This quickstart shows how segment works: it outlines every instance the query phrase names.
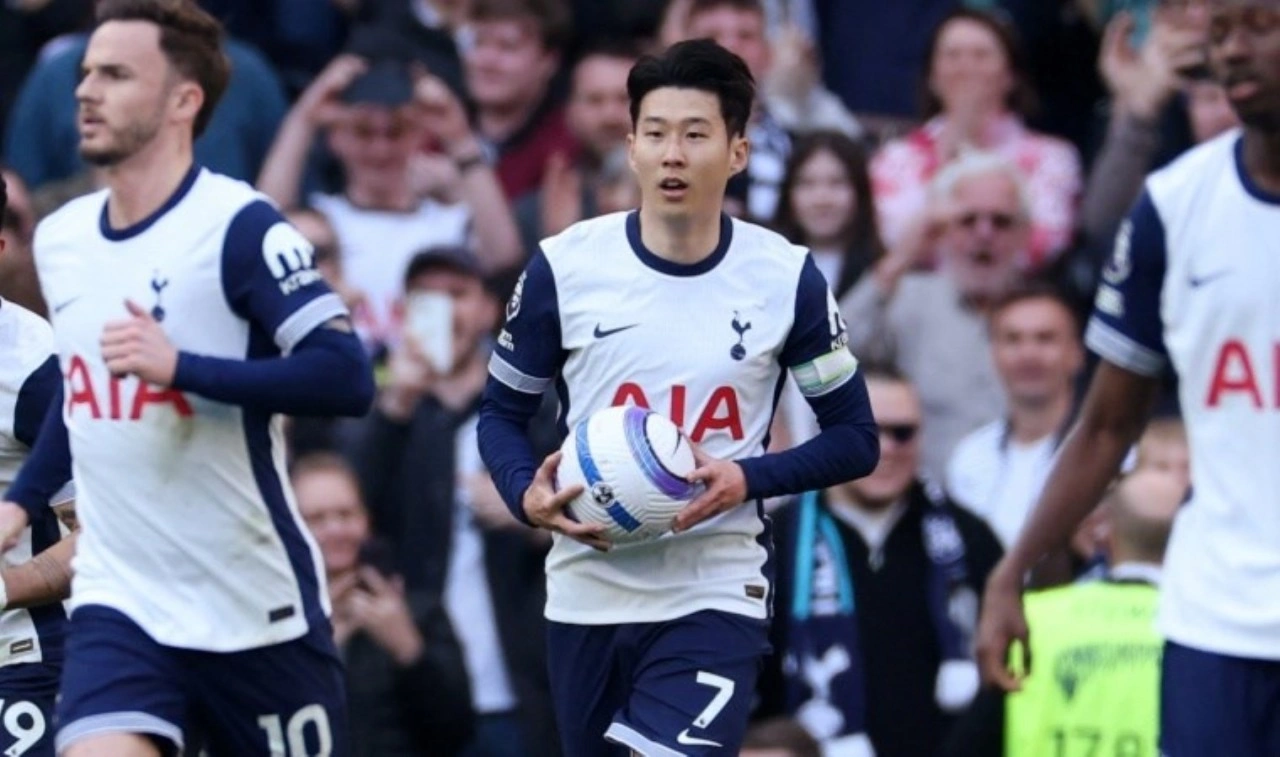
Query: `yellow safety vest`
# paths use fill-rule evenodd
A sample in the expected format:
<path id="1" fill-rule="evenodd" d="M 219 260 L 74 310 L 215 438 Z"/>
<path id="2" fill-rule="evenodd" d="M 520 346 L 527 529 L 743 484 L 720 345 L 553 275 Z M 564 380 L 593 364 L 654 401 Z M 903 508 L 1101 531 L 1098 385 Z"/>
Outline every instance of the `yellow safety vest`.
<path id="1" fill-rule="evenodd" d="M 1031 641 L 1032 673 L 1024 680 L 1022 690 L 1006 697 L 1005 757 L 1154 757 L 1157 753 L 1160 666 L 1163 643 L 1154 626 L 1158 588 L 1148 584 L 1095 581 L 1035 593 L 1026 597 L 1025 606 Z M 1019 649 L 1013 649 L 1010 658 L 1020 660 Z"/>

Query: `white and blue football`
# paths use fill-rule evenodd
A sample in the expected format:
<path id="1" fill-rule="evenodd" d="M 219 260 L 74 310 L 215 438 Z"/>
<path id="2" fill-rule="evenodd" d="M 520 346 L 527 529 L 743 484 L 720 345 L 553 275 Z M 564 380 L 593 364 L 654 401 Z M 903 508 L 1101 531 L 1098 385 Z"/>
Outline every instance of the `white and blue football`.
<path id="1" fill-rule="evenodd" d="M 675 515 L 703 491 L 702 485 L 689 483 L 685 477 L 697 467 L 690 442 L 672 421 L 650 410 L 634 406 L 618 406 L 596 411 L 570 431 L 561 448 L 563 454 L 557 477 L 560 489 L 580 483 L 585 490 L 567 506 L 568 514 L 580 522 L 604 524 L 607 528 L 604 536 L 616 546 L 653 540 L 669 531 Z"/>

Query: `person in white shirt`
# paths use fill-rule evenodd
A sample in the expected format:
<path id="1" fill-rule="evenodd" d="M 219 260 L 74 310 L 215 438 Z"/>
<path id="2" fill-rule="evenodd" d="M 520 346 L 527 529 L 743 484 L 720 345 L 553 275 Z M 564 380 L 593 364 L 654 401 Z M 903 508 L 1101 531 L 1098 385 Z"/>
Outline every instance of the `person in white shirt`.
<path id="1" fill-rule="evenodd" d="M 1044 484 L 1073 412 L 1075 401 L 1075 379 L 1084 362 L 1074 311 L 1062 296 L 1049 287 L 1028 285 L 1006 295 L 992 310 L 990 324 L 992 359 L 1005 394 L 1008 417 L 988 423 L 960 440 L 947 465 L 945 488 L 953 499 L 987 521 L 1006 548 L 1013 542 Z"/>
<path id="2" fill-rule="evenodd" d="M 1176 519 L 1165 563 L 1157 621 L 1163 637 L 1160 751 L 1169 757 L 1204 755 L 1262 756 L 1280 754 L 1280 512 L 1276 492 L 1280 486 L 1280 415 L 1277 411 L 1280 316 L 1275 296 L 1280 280 L 1275 241 L 1280 234 L 1280 3 L 1275 0 L 1221 0 L 1208 4 L 1209 62 L 1244 125 L 1194 149 L 1147 179 L 1144 192 L 1121 227 L 1111 259 L 1104 269 L 1085 342 L 1102 357 L 1075 429 L 1068 436 L 1044 492 L 1021 536 L 988 582 L 978 647 L 987 679 L 1008 689 L 1019 685 L 1005 663 L 1011 640 L 1028 636 L 1020 597 L 1024 576 L 1048 551 L 1061 545 L 1101 495 L 1144 426 L 1168 368 L 1176 371 L 1182 412 L 1190 441 L 1193 494 Z"/>
<path id="3" fill-rule="evenodd" d="M 79 522 L 70 619 L 56 716 L 58 752 L 73 757 L 97 754 L 141 757 L 184 748 L 189 729 L 203 734 L 210 755 L 347 754 L 346 707 L 320 558 L 299 516 L 285 475 L 282 415 L 363 415 L 373 400 L 372 370 L 343 305 L 314 268 L 312 246 L 253 187 L 195 165 L 191 144 L 207 123 L 229 78 L 218 21 L 187 0 L 101 0 L 77 89 L 81 155 L 102 170 L 107 188 L 72 201 L 42 221 L 35 234 L 35 261 L 51 316 L 61 381 L 34 448 L 0 504 L 0 548 L 10 549 L 74 468 Z"/>

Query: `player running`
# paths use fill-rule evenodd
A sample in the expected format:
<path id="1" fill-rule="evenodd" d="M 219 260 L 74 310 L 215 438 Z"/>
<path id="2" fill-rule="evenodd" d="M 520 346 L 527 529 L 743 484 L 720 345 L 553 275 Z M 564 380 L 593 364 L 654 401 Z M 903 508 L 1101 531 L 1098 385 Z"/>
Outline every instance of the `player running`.
<path id="1" fill-rule="evenodd" d="M 1158 623 L 1165 637 L 1161 698 L 1160 753 L 1169 757 L 1280 755 L 1280 468 L 1275 464 L 1280 451 L 1280 225 L 1280 0 L 1215 0 L 1209 3 L 1209 63 L 1244 126 L 1196 149 L 1147 179 L 1145 190 L 1122 227 L 1098 293 L 1086 342 L 1103 358 L 1075 429 L 1066 442 L 1040 501 L 1021 536 L 989 580 L 980 630 L 980 657 L 986 677 L 1008 689 L 1018 685 L 1005 666 L 1010 640 L 1028 635 L 1020 599 L 1023 576 L 1047 551 L 1065 543 L 1083 517 L 1098 502 L 1143 428 L 1168 365 L 1177 371 L 1182 412 L 1189 431 L 1194 492 L 1176 520 L 1165 563 Z"/>
<path id="2" fill-rule="evenodd" d="M 865 389 L 833 298 L 807 251 L 760 227 L 728 218 L 722 209 L 726 183 L 746 165 L 749 148 L 745 134 L 755 87 L 743 61 L 710 40 L 683 42 L 638 63 L 628 76 L 633 132 L 629 139 L 630 160 L 642 190 L 641 210 L 585 221 L 544 242 L 517 285 L 492 362 L 478 427 L 481 451 L 510 509 L 525 523 L 557 532 L 547 563 L 551 683 L 564 750 L 570 756 L 637 752 L 644 755 L 735 754 L 743 736 L 762 656 L 766 653 L 771 590 L 770 542 L 762 498 L 823 488 L 867 474 L 878 461 L 878 440 Z M 546 388 L 559 391 L 562 432 L 598 409 L 619 404 L 643 404 L 677 421 L 696 445 L 699 468 L 690 476 L 707 490 L 678 516 L 675 533 L 653 542 L 610 550 L 595 526 L 571 521 L 563 508 L 581 489 L 554 490 L 558 454 L 537 465 L 524 432 Z M 802 446 L 777 454 L 764 454 L 774 407 L 788 370 L 819 417 L 823 432 Z"/>
<path id="3" fill-rule="evenodd" d="M 81 155 L 105 175 L 107 189 L 72 201 L 39 224 L 34 252 L 45 300 L 49 303 L 64 389 L 43 426 L 34 450 L 0 508 L 0 536 L 6 546 L 45 508 L 48 494 L 74 464 L 81 527 L 58 719 L 57 748 L 63 754 L 155 755 L 182 747 L 187 728 L 200 726 L 212 755 L 346 754 L 342 668 L 332 644 L 320 558 L 297 513 L 286 478 L 279 413 L 356 415 L 366 411 L 374 392 L 370 367 L 337 296 L 326 289 L 312 263 L 312 248 L 253 188 L 194 165 L 191 144 L 207 123 L 229 78 L 218 23 L 189 0 L 102 0 L 77 89 Z"/>

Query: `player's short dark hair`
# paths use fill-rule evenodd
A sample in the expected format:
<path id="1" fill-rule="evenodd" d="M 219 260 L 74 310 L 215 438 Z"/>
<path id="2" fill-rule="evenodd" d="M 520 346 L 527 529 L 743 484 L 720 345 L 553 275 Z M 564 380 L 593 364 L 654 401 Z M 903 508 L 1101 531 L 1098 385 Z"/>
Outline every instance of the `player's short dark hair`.
<path id="1" fill-rule="evenodd" d="M 776 717 L 759 722 L 748 729 L 742 745 L 743 749 L 774 750 L 786 751 L 793 757 L 821 757 L 821 746 L 806 729 L 793 719 L 782 717 Z"/>
<path id="2" fill-rule="evenodd" d="M 192 0 L 99 0 L 96 10 L 97 25 L 112 21 L 148 21 L 160 27 L 160 47 L 170 65 L 184 77 L 200 85 L 204 95 L 204 102 L 193 123 L 193 136 L 198 137 L 204 132 L 228 84 L 232 67 L 222 48 L 223 32 L 221 24 Z"/>
<path id="3" fill-rule="evenodd" d="M 690 4 L 687 14 L 687 18 L 692 18 L 702 13 L 718 9 L 722 7 L 729 7 L 736 10 L 755 13 L 764 18 L 765 12 L 762 0 L 693 0 Z"/>
<path id="4" fill-rule="evenodd" d="M 538 35 L 545 49 L 558 52 L 564 51 L 570 42 L 572 31 L 571 13 L 564 0 L 474 0 L 469 15 L 470 21 L 499 21 L 508 20 L 531 21 L 537 29 Z"/>
<path id="5" fill-rule="evenodd" d="M 1060 287 L 1048 281 L 1037 279 L 1032 279 L 1015 286 L 997 298 L 990 311 L 990 321 L 993 325 L 1003 312 L 1013 306 L 1027 301 L 1044 300 L 1058 305 L 1068 315 L 1072 333 L 1078 336 L 1080 331 L 1080 315 Z"/>
<path id="6" fill-rule="evenodd" d="M 699 90 L 714 94 L 719 101 L 722 116 L 730 136 L 744 136 L 755 97 L 755 82 L 744 60 L 711 40 L 699 39 L 676 43 L 660 54 L 643 56 L 632 69 L 627 82 L 633 128 L 637 125 L 641 101 L 652 91 L 667 87 Z"/>

